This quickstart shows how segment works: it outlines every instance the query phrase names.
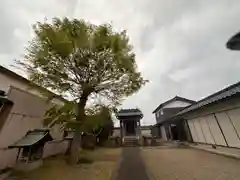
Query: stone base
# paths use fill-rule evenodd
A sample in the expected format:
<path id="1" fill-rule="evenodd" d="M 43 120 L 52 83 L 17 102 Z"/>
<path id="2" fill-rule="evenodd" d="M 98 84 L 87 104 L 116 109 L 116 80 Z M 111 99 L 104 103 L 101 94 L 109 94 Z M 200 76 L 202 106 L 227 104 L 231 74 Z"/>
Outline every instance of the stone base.
<path id="1" fill-rule="evenodd" d="M 18 162 L 18 163 L 15 167 L 16 170 L 23 171 L 31 171 L 31 170 L 39 168 L 41 165 L 42 167 L 43 161 L 41 158 L 40 160 L 38 160 L 31 162 L 26 163 L 24 162 Z"/>

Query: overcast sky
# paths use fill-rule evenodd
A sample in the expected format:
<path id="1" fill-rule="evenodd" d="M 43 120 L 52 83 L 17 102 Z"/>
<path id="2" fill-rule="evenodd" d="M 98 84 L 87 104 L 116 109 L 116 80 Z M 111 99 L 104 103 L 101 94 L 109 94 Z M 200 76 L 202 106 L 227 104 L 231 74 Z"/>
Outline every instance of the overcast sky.
<path id="1" fill-rule="evenodd" d="M 240 29 L 240 0 L 200 0 L 196 1 L 190 0 L 100 0 L 43 0 L 39 1 L 27 0 L 1 0 L 0 13 L 0 64 L 17 71 L 9 66 L 13 63 L 13 59 L 19 58 L 24 53 L 23 49 L 31 38 L 31 25 L 37 21 L 43 21 L 45 18 L 50 19 L 55 16 L 62 17 L 66 16 L 70 17 L 83 18 L 91 22 L 99 24 L 100 23 L 111 22 L 115 28 L 121 30 L 126 29 L 129 35 L 135 50 L 138 66 L 144 77 L 150 81 L 149 83 L 136 94 L 126 99 L 123 103 L 123 108 L 133 108 L 138 107 L 145 113 L 141 124 L 155 124 L 155 119 L 151 112 L 161 103 L 177 95 L 194 100 L 198 100 L 240 80 L 240 52 L 230 51 L 225 48 L 225 44 L 228 39 Z"/>

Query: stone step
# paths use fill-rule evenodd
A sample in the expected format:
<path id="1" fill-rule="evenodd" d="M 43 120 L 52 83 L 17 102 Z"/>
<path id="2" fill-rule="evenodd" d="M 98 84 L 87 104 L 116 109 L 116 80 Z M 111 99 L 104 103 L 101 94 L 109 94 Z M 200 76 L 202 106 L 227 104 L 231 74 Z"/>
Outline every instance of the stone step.
<path id="1" fill-rule="evenodd" d="M 124 137 L 123 144 L 125 146 L 138 146 L 139 144 L 139 139 L 136 137 Z"/>

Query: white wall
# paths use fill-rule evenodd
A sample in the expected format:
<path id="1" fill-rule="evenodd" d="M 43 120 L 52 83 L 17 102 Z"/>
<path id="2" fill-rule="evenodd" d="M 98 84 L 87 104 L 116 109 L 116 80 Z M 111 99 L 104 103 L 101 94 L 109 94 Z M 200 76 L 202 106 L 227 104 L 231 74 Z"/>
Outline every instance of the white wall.
<path id="1" fill-rule="evenodd" d="M 201 127 L 199 119 L 195 118 L 197 119 L 194 119 L 192 120 L 195 128 L 198 139 L 198 142 L 205 143 L 206 143 L 204 135 Z"/>
<path id="2" fill-rule="evenodd" d="M 213 136 L 214 141 L 216 145 L 221 145 L 226 146 L 226 144 L 223 136 L 216 120 L 214 116 L 215 115 L 210 115 L 202 117 L 205 119 L 209 126 L 209 128 Z"/>
<path id="3" fill-rule="evenodd" d="M 194 119 L 188 120 L 188 122 L 192 137 L 194 142 L 204 143 L 211 144 L 221 145 L 226 146 L 226 144 L 220 129 L 218 125 L 216 120 L 215 120 L 214 116 L 205 116 L 207 117 L 202 117 L 198 119 Z"/>
<path id="4" fill-rule="evenodd" d="M 216 116 L 220 125 L 225 136 L 227 142 L 230 147 L 240 147 L 240 140 L 237 135 L 235 131 L 234 127 L 231 122 L 227 114 L 225 113 L 227 112 L 223 112 L 221 113 L 217 113 Z"/>
<path id="5" fill-rule="evenodd" d="M 235 147 L 240 148 L 240 107 L 239 109 L 240 103 L 240 98 L 230 98 L 228 101 L 222 102 L 205 108 L 200 110 L 194 111 L 188 114 L 185 118 L 188 119 L 188 123 L 192 137 L 194 142 L 198 142 L 203 143 L 220 145 L 224 146 Z"/>
<path id="6" fill-rule="evenodd" d="M 43 154 L 43 158 L 47 158 L 46 157 L 62 153 L 65 153 L 68 147 L 68 144 L 69 142 L 65 140 L 66 141 L 51 141 L 47 142 L 44 146 Z"/>
<path id="7" fill-rule="evenodd" d="M 159 116 L 164 115 L 160 113 L 162 112 L 161 111 L 162 111 L 164 110 L 162 109 L 169 108 L 184 107 L 186 107 L 192 104 L 184 101 L 182 101 L 176 100 L 178 101 L 174 101 L 167 104 L 158 110 L 155 114 L 156 118 L 161 117 Z M 161 113 L 165 113 L 163 112 Z"/>
<path id="8" fill-rule="evenodd" d="M 190 105 L 192 104 L 184 101 L 182 101 L 176 100 L 178 101 L 174 101 L 169 103 L 162 107 L 162 109 L 167 108 L 181 107 L 185 107 Z"/>
<path id="9" fill-rule="evenodd" d="M 193 142 L 199 142 L 198 137 L 196 132 L 195 127 L 193 123 L 194 122 L 190 120 L 186 121 L 188 122 L 189 127 L 193 140 Z"/>
<path id="10" fill-rule="evenodd" d="M 236 108 L 238 109 L 235 109 L 227 111 L 227 113 L 233 124 L 235 128 L 235 129 L 237 132 L 238 137 L 240 137 L 240 108 Z"/>
<path id="11" fill-rule="evenodd" d="M 211 133 L 210 128 L 207 121 L 206 122 L 205 118 L 200 118 L 199 121 L 200 124 L 205 138 L 206 143 L 211 144 L 215 144 L 215 142 L 212 134 Z"/>

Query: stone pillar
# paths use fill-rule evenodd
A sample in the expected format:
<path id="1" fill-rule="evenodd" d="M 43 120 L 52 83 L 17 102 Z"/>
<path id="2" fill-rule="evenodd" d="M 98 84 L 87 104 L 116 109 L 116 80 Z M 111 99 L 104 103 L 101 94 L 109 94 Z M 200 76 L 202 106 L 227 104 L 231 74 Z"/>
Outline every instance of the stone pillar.
<path id="1" fill-rule="evenodd" d="M 125 131 L 126 127 L 125 129 L 125 124 L 122 120 L 122 136 L 124 137 L 126 133 Z"/>
<path id="2" fill-rule="evenodd" d="M 137 125 L 137 134 L 140 138 L 141 136 L 141 131 L 140 126 L 141 128 L 140 121 L 139 119 L 136 123 Z"/>
<path id="3" fill-rule="evenodd" d="M 136 136 L 138 136 L 138 125 L 136 121 L 134 121 L 134 125 L 135 131 Z"/>
<path id="4" fill-rule="evenodd" d="M 123 130 L 122 122 L 121 120 L 120 123 L 120 138 L 124 137 L 123 136 L 123 131 L 122 128 Z"/>
<path id="5" fill-rule="evenodd" d="M 138 141 L 139 145 L 143 146 L 144 144 L 144 140 L 141 133 L 141 127 L 140 120 L 138 120 L 136 124 L 137 124 L 137 128 L 138 134 L 137 135 L 139 139 Z"/>
<path id="6" fill-rule="evenodd" d="M 168 128 L 170 139 L 167 139 L 173 141 L 173 137 L 171 128 L 171 124 L 168 124 Z"/>
<path id="7" fill-rule="evenodd" d="M 120 145 L 124 144 L 123 143 L 123 123 L 121 119 L 120 121 Z"/>

